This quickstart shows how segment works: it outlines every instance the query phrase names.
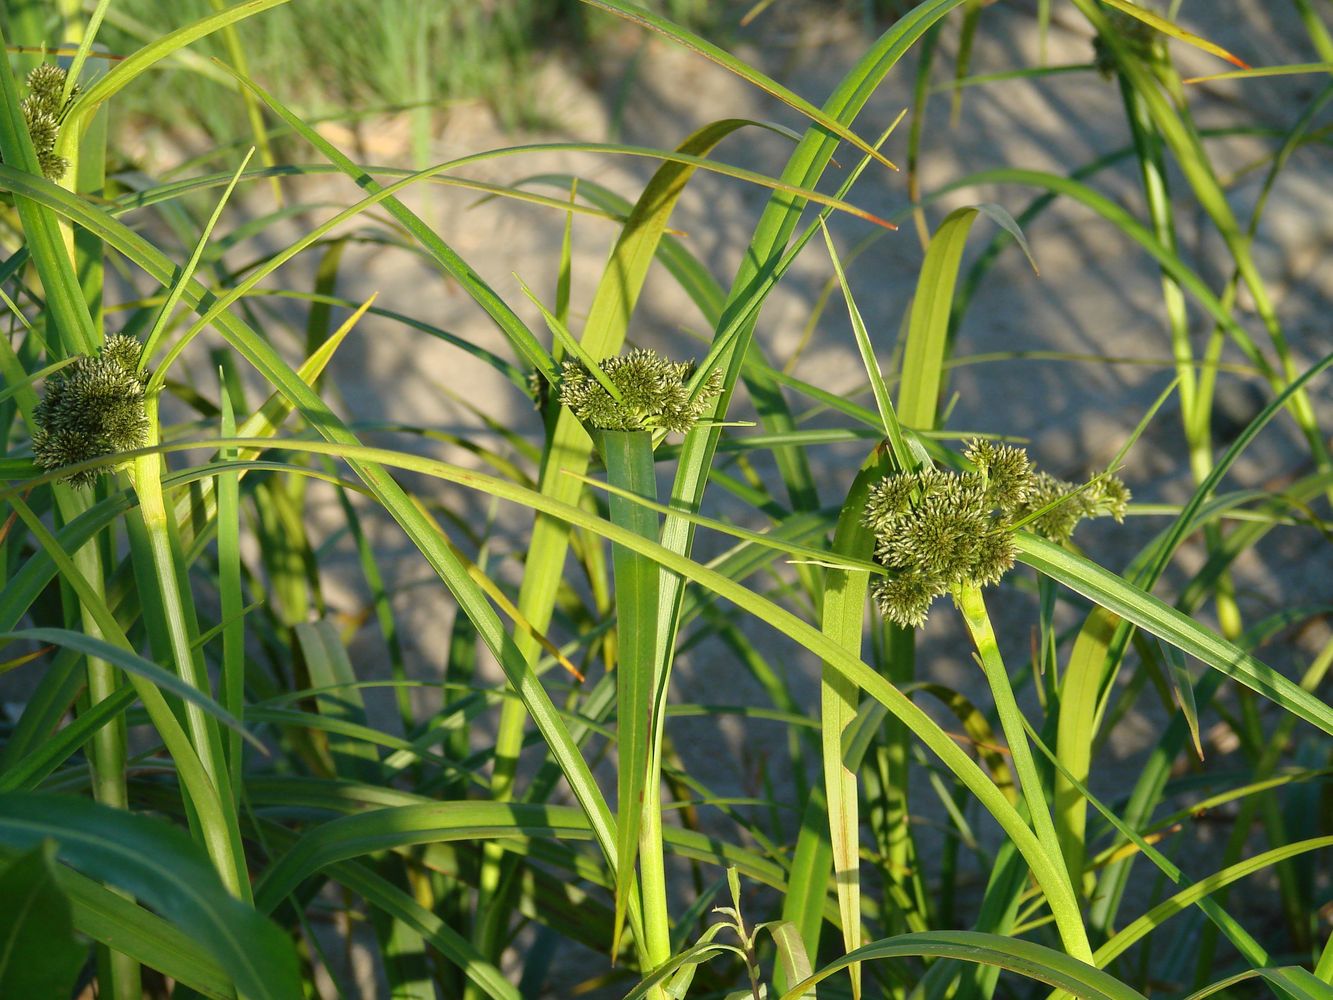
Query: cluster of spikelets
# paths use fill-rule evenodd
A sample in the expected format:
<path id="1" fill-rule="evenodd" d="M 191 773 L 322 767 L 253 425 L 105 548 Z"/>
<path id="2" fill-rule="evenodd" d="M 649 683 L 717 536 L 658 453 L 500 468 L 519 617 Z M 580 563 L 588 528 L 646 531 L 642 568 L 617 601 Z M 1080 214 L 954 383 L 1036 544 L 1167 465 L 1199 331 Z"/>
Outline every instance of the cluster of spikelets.
<path id="1" fill-rule="evenodd" d="M 59 130 L 79 90 L 76 84 L 67 99 L 64 93 L 67 71 L 55 65 L 42 64 L 32 70 L 27 79 L 29 94 L 21 103 L 20 109 L 43 174 L 48 180 L 59 181 L 68 168 L 68 161 L 55 152 Z"/>
<path id="2" fill-rule="evenodd" d="M 47 379 L 45 395 L 34 411 L 36 426 L 32 435 L 33 457 L 40 468 L 51 470 L 139 448 L 147 443 L 149 427 L 145 409 L 145 388 L 150 373 L 138 369 L 143 345 L 133 337 L 118 335 L 108 338 L 97 356 L 82 356 Z M 66 477 L 74 485 L 92 485 L 100 471 L 88 469 Z"/>
<path id="3" fill-rule="evenodd" d="M 602 373 L 622 397 L 616 400 L 592 373 L 580 363 L 565 360 L 559 384 L 559 400 L 587 425 L 600 430 L 621 431 L 645 430 L 688 431 L 707 410 L 708 401 L 720 393 L 722 386 L 722 372 L 711 371 L 693 399 L 687 386 L 696 366 L 691 362 L 675 363 L 662 358 L 651 350 L 636 349 L 627 354 L 606 359 L 598 365 Z"/>
<path id="4" fill-rule="evenodd" d="M 1035 471 L 1024 450 L 977 439 L 964 452 L 976 471 L 959 473 L 929 469 L 886 476 L 871 491 L 862 522 L 875 534 L 875 558 L 893 572 L 875 585 L 873 594 L 884 617 L 909 628 L 922 624 L 934 599 L 960 584 L 991 585 L 1015 563 L 1014 530 L 1025 520 L 1033 530 L 1059 542 L 1066 542 L 1080 519 L 1108 513 L 1120 521 L 1130 495 L 1123 483 L 1111 476 L 1101 477 L 1081 487 Z"/>
<path id="5" fill-rule="evenodd" d="M 1117 10 L 1105 10 L 1109 25 L 1126 49 L 1137 58 L 1149 63 L 1157 61 L 1164 55 L 1163 36 L 1156 28 L 1135 17 Z M 1098 72 L 1107 79 L 1113 79 L 1118 68 L 1115 56 L 1099 34 L 1093 40 L 1093 63 Z"/>

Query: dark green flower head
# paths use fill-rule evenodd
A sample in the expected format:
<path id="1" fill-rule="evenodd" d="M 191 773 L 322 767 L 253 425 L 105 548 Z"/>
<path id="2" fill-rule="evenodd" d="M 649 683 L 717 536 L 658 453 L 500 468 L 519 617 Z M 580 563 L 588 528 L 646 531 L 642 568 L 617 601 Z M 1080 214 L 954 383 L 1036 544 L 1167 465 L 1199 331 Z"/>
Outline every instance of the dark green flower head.
<path id="1" fill-rule="evenodd" d="M 67 71 L 53 64 L 42 64 L 32 70 L 27 79 L 29 94 L 21 103 L 20 108 L 43 174 L 47 179 L 55 181 L 61 179 L 68 168 L 68 161 L 54 152 L 60 127 L 80 88 L 74 87 L 68 100 L 63 97 Z"/>
<path id="2" fill-rule="evenodd" d="M 872 489 L 863 521 L 876 535 L 875 556 L 894 573 L 874 586 L 874 596 L 883 616 L 907 628 L 922 624 L 935 597 L 947 593 L 956 583 L 993 583 L 1013 564 L 1014 554 L 1008 512 L 995 498 L 1026 491 L 1030 468 L 1007 459 L 994 467 L 1002 470 L 998 477 L 985 472 L 959 473 L 928 469 L 915 473 L 889 475 Z"/>
<path id="3" fill-rule="evenodd" d="M 1104 10 L 1110 27 L 1133 56 L 1149 63 L 1159 60 L 1164 54 L 1163 36 L 1157 29 L 1137 18 L 1118 10 Z M 1098 34 L 1093 40 L 1094 66 L 1104 78 L 1111 79 L 1118 69 L 1114 54 Z M 1139 4 L 1152 13 L 1160 13 L 1147 4 Z"/>
<path id="4" fill-rule="evenodd" d="M 149 428 L 144 403 L 144 390 L 150 374 L 137 368 L 143 346 L 132 337 L 118 335 L 108 338 L 96 357 L 83 356 L 47 379 L 45 395 L 34 411 L 36 426 L 32 435 L 34 458 L 39 467 L 49 470 L 143 447 L 147 442 Z M 87 469 L 66 479 L 76 485 L 92 485 L 99 472 Z"/>
<path id="5" fill-rule="evenodd" d="M 564 361 L 559 386 L 559 400 L 586 424 L 596 429 L 620 431 L 661 429 L 676 432 L 687 432 L 708 408 L 708 401 L 722 392 L 722 373 L 716 370 L 710 373 L 697 396 L 691 401 L 687 384 L 695 369 L 692 362 L 673 363 L 648 350 L 636 349 L 627 354 L 606 359 L 600 363 L 600 370 L 622 396 L 617 401 L 587 368 L 577 362 Z"/>
<path id="6" fill-rule="evenodd" d="M 925 621 L 930 607 L 936 596 L 947 591 L 947 584 L 943 581 L 915 571 L 907 571 L 877 582 L 871 591 L 882 616 L 906 627 L 918 626 Z"/>
<path id="7" fill-rule="evenodd" d="M 890 475 L 871 488 L 862 522 L 875 534 L 875 558 L 893 572 L 874 586 L 873 594 L 883 616 L 906 628 L 922 625 L 933 600 L 959 584 L 994 585 L 1015 562 L 1014 530 L 1020 520 L 1055 500 L 1061 501 L 1031 523 L 1031 528 L 1060 542 L 1067 541 L 1080 518 L 1108 514 L 1122 519 L 1130 493 L 1115 477 L 1101 477 L 1082 488 L 1035 471 L 1024 450 L 974 439 L 964 451 L 976 471 L 963 473 L 933 469 Z"/>
<path id="8" fill-rule="evenodd" d="M 30 94 L 25 102 L 37 112 L 49 114 L 59 119 L 67 108 L 63 98 L 63 92 L 67 77 L 66 71 L 57 65 L 44 63 L 35 67 L 28 75 L 27 84 Z"/>

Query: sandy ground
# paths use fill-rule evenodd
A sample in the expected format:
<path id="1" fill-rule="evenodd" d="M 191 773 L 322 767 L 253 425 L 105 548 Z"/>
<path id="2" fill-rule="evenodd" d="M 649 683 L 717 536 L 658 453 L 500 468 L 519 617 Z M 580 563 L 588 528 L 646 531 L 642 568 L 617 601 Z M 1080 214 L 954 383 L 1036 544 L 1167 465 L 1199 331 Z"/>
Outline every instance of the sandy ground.
<path id="1" fill-rule="evenodd" d="M 1060 202 L 1026 230 L 1041 275 L 1010 247 L 983 283 L 959 331 L 956 356 L 1032 350 L 1159 360 L 1170 357 L 1158 272 L 1146 255 L 1086 209 Z M 554 127 L 542 135 L 504 135 L 481 107 L 462 107 L 443 120 L 432 151 L 441 159 L 527 142 L 618 140 L 670 148 L 701 124 L 727 115 L 775 120 L 799 130 L 796 114 L 694 54 L 628 30 L 619 37 L 621 63 L 594 87 L 554 60 L 543 69 L 541 92 Z M 949 427 L 1021 435 L 1042 467 L 1073 479 L 1107 463 L 1171 375 L 1159 366 L 1015 360 L 957 368 L 950 379 L 955 398 Z M 1005 165 L 1063 173 L 1129 142 L 1118 90 L 1093 72 L 1014 81 L 967 89 L 957 124 L 950 124 L 948 94 L 932 97 L 924 124 L 922 188 L 929 193 L 976 170 Z M 528 401 L 492 369 L 451 347 L 394 323 L 364 321 L 340 351 L 331 379 L 350 419 L 463 431 L 497 448 L 456 396 L 532 438 L 540 429 Z M 1274 192 L 1255 249 L 1301 367 L 1326 353 L 1333 288 L 1333 193 L 1324 149 L 1296 152 Z M 538 331 L 542 321 L 520 292 L 518 276 L 551 302 L 563 217 L 546 210 L 434 187 L 411 198 L 433 227 Z M 348 250 L 337 292 L 416 316 L 510 357 L 501 336 L 465 293 L 416 255 L 374 247 Z M 743 35 L 737 51 L 818 105 L 868 44 L 857 24 L 779 7 L 762 27 Z M 884 365 L 888 366 L 923 257 L 912 226 L 890 234 L 845 217 L 832 227 L 841 252 L 876 237 L 850 267 L 849 278 Z M 786 735 L 772 724 L 733 721 L 674 721 L 670 732 L 689 768 L 721 795 L 753 794 L 760 760 L 781 773 Z M 425 677 L 439 674 L 454 603 L 391 524 L 370 523 L 410 656 Z M 694 252 L 725 285 L 738 263 L 768 192 L 731 180 L 699 175 L 672 220 Z M 1238 566 L 1242 603 L 1251 621 L 1294 600 L 1315 603 L 1333 598 L 1327 553 L 1310 530 L 1276 533 Z M 1185 21 L 1256 65 L 1310 60 L 1288 5 L 1248 0 L 1186 5 Z M 1205 84 L 1194 97 L 1201 125 L 1291 123 L 1319 81 L 1299 78 Z M 470 177 L 505 183 L 538 174 L 575 173 L 633 198 L 653 164 L 609 155 L 547 151 L 508 157 L 460 171 Z M 765 307 L 756 336 L 768 357 L 783 364 L 795 349 L 831 267 L 815 240 Z M 1140 501 L 1181 501 L 1189 492 L 1177 411 L 1169 403 L 1127 462 L 1123 475 Z M 632 341 L 683 357 L 701 354 L 696 338 L 709 332 L 688 299 L 660 268 L 652 274 L 632 327 Z M 841 394 L 859 393 L 865 381 L 841 300 L 834 295 L 793 371 L 800 377 Z M 1004 3 L 986 10 L 973 53 L 973 73 L 988 73 L 1038 64 L 1032 3 Z M 764 695 L 719 648 L 705 647 L 680 660 L 673 681 L 672 700 L 764 704 Z M 950 609 L 941 601 L 925 630 L 918 666 L 922 676 L 985 697 Z M 1300 470 L 1295 428 L 1283 417 L 1243 459 L 1227 487 L 1273 487 Z M 494 515 L 500 527 L 491 557 L 511 577 L 525 543 L 523 514 L 431 485 L 428 493 L 478 525 Z M 616 231 L 606 222 L 580 218 L 574 228 L 574 323 L 577 331 Z M 1157 737 L 1160 718 L 1131 713 L 1096 766 L 1094 787 L 1113 790 Z M 1219 240 L 1176 176 L 1184 254 L 1215 288 L 1228 276 Z M 862 136 L 874 137 L 910 102 L 915 52 L 892 73 L 855 124 Z M 1079 539 L 1115 569 L 1162 523 L 1143 519 L 1085 528 Z M 778 136 L 748 130 L 719 147 L 720 160 L 778 175 L 791 145 Z M 387 121 L 356 133 L 332 125 L 326 134 L 371 162 L 404 162 L 405 131 Z M 774 640 L 758 625 L 745 628 L 792 677 L 793 688 L 814 710 L 818 662 Z M 907 205 L 905 176 L 871 168 L 850 196 L 853 203 L 881 215 Z M 993 201 L 1017 216 L 1037 193 L 1013 185 L 963 189 L 927 208 L 932 227 L 956 205 Z M 1008 589 L 994 600 L 1010 658 L 1024 659 L 1034 619 L 1029 599 Z M 836 503 L 865 449 L 831 446 L 813 455 L 824 503 Z M 1091 52 L 1087 32 L 1068 11 L 1051 28 L 1049 63 L 1087 63 Z M 334 609 L 354 613 L 365 597 L 344 539 L 327 591 Z M 1268 397 L 1251 378 L 1221 377 L 1222 408 L 1243 424 Z M 1317 627 L 1296 638 L 1285 634 L 1264 652 L 1270 662 L 1291 669 L 1328 638 Z M 1234 139 L 1209 144 L 1223 175 L 1241 170 L 1269 147 L 1266 141 Z M 1097 176 L 1097 187 L 1138 214 L 1143 200 L 1132 170 L 1116 168 Z M 373 623 L 353 641 L 353 662 L 368 679 L 388 673 Z M 347 204 L 357 196 L 351 183 L 329 178 L 292 189 L 311 204 Z M 602 959 L 569 951 L 551 997 Z M 1238 210 L 1248 213 L 1263 173 L 1245 173 L 1231 191 Z M 955 21 L 943 32 L 936 83 L 952 64 L 959 31 Z M 277 279 L 286 287 L 310 288 L 313 262 L 298 262 Z M 1176 46 L 1176 56 L 1190 71 L 1220 70 L 1209 56 Z M 313 516 L 332 528 L 341 520 L 333 501 L 315 490 Z M 890 159 L 905 161 L 906 122 L 885 147 Z M 995 230 L 983 219 L 973 231 L 969 260 Z M 1261 327 L 1242 297 L 1241 321 L 1262 341 Z M 1201 340 L 1210 329 L 1200 310 L 1191 309 L 1192 329 Z M 729 517 L 742 513 L 714 494 L 709 510 Z M 1329 416 L 1327 380 L 1316 389 L 1316 405 Z M 465 454 L 431 446 L 435 453 L 466 463 Z M 1187 550 L 1179 564 L 1195 568 L 1199 554 Z M 738 393 L 736 417 L 746 418 L 748 405 Z"/>

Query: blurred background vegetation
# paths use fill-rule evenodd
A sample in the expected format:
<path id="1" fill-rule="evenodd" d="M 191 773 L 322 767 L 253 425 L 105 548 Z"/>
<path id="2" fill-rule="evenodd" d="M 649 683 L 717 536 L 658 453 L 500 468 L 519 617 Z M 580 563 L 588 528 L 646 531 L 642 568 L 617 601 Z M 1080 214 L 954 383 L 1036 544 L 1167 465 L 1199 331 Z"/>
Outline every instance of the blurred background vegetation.
<path id="1" fill-rule="evenodd" d="M 533 92 L 533 68 L 555 50 L 595 83 L 605 70 L 613 32 L 621 32 L 637 43 L 644 36 L 576 0 L 320 0 L 320 18 L 302 4 L 284 5 L 236 27 L 245 70 L 313 117 L 334 116 L 354 107 L 361 114 L 425 106 L 437 109 L 460 101 L 483 101 L 507 129 L 547 126 Z M 210 56 L 236 62 L 225 33 L 201 40 L 176 58 L 176 69 L 162 76 L 163 86 L 149 90 L 133 88 L 116 110 L 165 127 L 186 120 L 217 142 L 247 132 L 243 103 L 218 99 L 217 89 L 227 78 L 208 64 Z M 891 21 L 908 6 L 899 0 L 646 0 L 642 5 L 719 41 L 728 41 L 745 18 L 783 9 L 821 7 L 858 15 L 869 25 Z M 227 5 L 221 0 L 120 0 L 109 9 L 99 39 L 111 53 L 124 53 Z M 37 9 L 49 20 L 53 5 L 43 0 L 10 0 L 0 7 L 0 24 L 13 36 L 10 25 Z"/>

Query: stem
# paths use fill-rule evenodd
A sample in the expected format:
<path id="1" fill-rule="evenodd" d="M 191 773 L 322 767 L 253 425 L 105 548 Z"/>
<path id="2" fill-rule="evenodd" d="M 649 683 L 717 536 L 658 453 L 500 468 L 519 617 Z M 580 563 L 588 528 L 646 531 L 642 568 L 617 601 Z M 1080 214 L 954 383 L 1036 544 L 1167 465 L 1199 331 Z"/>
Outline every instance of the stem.
<path id="1" fill-rule="evenodd" d="M 161 455 L 153 454 L 136 458 L 131 473 L 158 583 L 172 660 L 180 677 L 202 692 L 211 695 L 210 683 L 202 662 L 196 658 L 190 625 L 180 585 L 161 483 Z M 213 857 L 225 886 L 240 899 L 249 900 L 250 889 L 228 769 L 217 724 L 201 707 L 188 702 L 183 706 L 187 732 L 202 767 L 220 800 L 222 829 L 206 831 L 206 839 L 223 850 Z M 151 443 L 158 443 L 157 395 L 153 394 L 144 403 L 149 422 Z"/>
<path id="2" fill-rule="evenodd" d="M 1161 280 L 1179 386 L 1181 417 L 1195 483 L 1204 482 L 1212 468 L 1212 450 L 1210 418 L 1216 369 L 1203 369 L 1196 378 L 1185 297 L 1178 282 L 1163 268 Z M 1175 253 L 1178 247 L 1161 138 L 1143 99 L 1123 74 L 1119 78 L 1123 101 L 1133 134 L 1148 211 L 1154 233 L 1163 246 Z M 1223 636 L 1234 641 L 1242 630 L 1239 610 L 1234 597 L 1234 585 L 1229 572 L 1219 576 L 1216 593 L 1216 607 Z M 1215 523 L 1204 526 L 1206 547 L 1210 554 L 1220 548 L 1221 534 Z M 1228 310 L 1233 304 L 1236 283 L 1234 275 L 1221 299 Z M 1220 340 L 1215 330 L 1213 340 Z"/>
<path id="3" fill-rule="evenodd" d="M 1023 717 L 1016 701 L 997 643 L 980 588 L 973 584 L 965 583 L 954 587 L 954 597 L 962 613 L 982 663 L 993 697 L 1037 839 L 1059 877 L 1059 892 L 1051 894 L 1048 887 L 1047 900 L 1065 948 L 1072 957 L 1094 965 L 1092 954 L 1068 868 L 1065 862 L 1038 771 L 1027 740 Z"/>
<path id="4" fill-rule="evenodd" d="M 130 808 L 126 780 L 126 726 L 123 713 L 96 731 L 90 741 L 88 752 L 93 794 L 96 801 L 121 809 Z M 114 1000 L 137 1000 L 143 994 L 139 964 L 128 955 L 109 949 L 99 949 L 100 976 L 109 996 Z M 104 660 L 88 656 L 86 663 L 89 704 L 90 708 L 115 694 L 120 684 L 116 669 Z M 96 538 L 92 538 L 72 555 L 74 563 L 99 597 L 105 599 L 105 577 Z M 89 507 L 91 498 L 88 491 L 80 489 L 57 490 L 57 501 L 66 524 Z M 97 638 L 105 638 L 88 606 L 80 600 L 80 617 L 85 634 Z"/>
<path id="5" fill-rule="evenodd" d="M 661 754 L 665 690 L 655 668 L 660 570 L 654 561 L 620 545 L 612 545 L 618 636 L 619 661 L 616 666 L 618 737 L 618 854 L 616 884 L 616 937 L 632 890 L 635 853 L 640 863 L 639 891 L 643 909 L 644 935 L 639 948 L 646 973 L 671 958 L 670 929 L 661 828 Z M 606 465 L 608 483 L 651 500 L 657 495 L 651 433 L 646 431 L 602 432 L 595 436 Z M 626 497 L 613 495 L 608 502 L 611 522 L 655 542 L 659 529 L 658 514 Z M 651 990 L 649 997 L 665 997 L 660 987 Z"/>

